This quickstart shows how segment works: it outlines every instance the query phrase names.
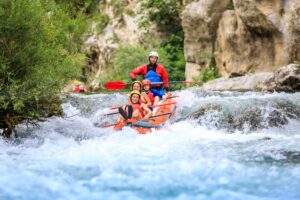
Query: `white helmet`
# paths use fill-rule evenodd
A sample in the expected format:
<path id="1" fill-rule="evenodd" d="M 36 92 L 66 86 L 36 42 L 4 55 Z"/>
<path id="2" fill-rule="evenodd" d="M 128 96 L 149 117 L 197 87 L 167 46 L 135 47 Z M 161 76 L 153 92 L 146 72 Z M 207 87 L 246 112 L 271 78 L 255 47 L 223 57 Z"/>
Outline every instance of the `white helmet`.
<path id="1" fill-rule="evenodd" d="M 149 53 L 149 57 L 154 56 L 158 58 L 159 57 L 157 52 L 156 51 L 152 51 Z"/>

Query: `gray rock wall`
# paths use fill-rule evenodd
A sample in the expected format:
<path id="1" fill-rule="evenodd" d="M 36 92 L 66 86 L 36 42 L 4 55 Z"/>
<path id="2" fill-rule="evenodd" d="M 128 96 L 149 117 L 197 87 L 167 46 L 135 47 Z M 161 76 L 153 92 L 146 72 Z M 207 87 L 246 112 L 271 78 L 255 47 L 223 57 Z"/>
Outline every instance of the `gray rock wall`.
<path id="1" fill-rule="evenodd" d="M 228 77 L 232 74 L 244 74 L 250 72 L 272 72 L 284 65 L 295 62 L 300 62 L 300 0 L 234 0 L 230 1 L 216 0 L 200 0 L 196 1 L 186 1 L 186 6 L 182 14 L 182 24 L 185 34 L 184 50 L 186 61 L 186 77 L 189 81 L 194 77 L 199 76 L 200 68 L 209 67 L 215 58 L 217 68 L 222 76 Z"/>

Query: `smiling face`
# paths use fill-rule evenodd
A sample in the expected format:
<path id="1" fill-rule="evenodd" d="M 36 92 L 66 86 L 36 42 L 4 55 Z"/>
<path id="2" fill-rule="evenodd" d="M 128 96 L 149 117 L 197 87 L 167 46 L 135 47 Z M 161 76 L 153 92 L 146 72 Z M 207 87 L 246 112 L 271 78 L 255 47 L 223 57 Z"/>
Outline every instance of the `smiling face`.
<path id="1" fill-rule="evenodd" d="M 134 83 L 132 87 L 132 90 L 136 90 L 140 91 L 141 87 L 139 83 Z"/>
<path id="2" fill-rule="evenodd" d="M 144 84 L 143 89 L 146 91 L 150 90 L 150 85 L 148 84 L 146 85 L 145 86 Z"/>
<path id="3" fill-rule="evenodd" d="M 155 56 L 150 56 L 149 59 L 151 63 L 151 64 L 155 64 L 157 62 L 158 58 Z"/>
<path id="4" fill-rule="evenodd" d="M 131 97 L 131 102 L 134 103 L 134 104 L 139 102 L 140 96 L 137 94 L 132 94 Z"/>

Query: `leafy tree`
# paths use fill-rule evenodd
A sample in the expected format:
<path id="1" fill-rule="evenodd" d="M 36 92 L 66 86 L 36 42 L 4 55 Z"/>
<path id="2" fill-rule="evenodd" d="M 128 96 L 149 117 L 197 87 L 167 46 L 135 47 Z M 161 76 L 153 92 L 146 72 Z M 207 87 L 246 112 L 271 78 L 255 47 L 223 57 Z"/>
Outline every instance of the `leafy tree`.
<path id="1" fill-rule="evenodd" d="M 168 33 L 177 33 L 177 32 L 182 30 L 181 23 L 180 15 L 182 7 L 182 1 L 176 0 L 140 0 L 142 6 L 141 7 L 141 11 L 139 12 L 146 13 L 148 17 L 148 19 L 141 24 L 143 24 L 147 25 L 147 21 L 150 22 L 155 22 L 158 28 L 162 31 Z"/>
<path id="2" fill-rule="evenodd" d="M 90 16 L 95 13 L 97 12 L 97 5 L 99 2 L 99 0 L 55 0 L 55 2 L 63 8 L 63 10 L 67 11 L 71 18 L 77 18 L 80 16 L 78 15 L 84 14 L 88 16 Z"/>
<path id="3" fill-rule="evenodd" d="M 84 63 L 84 56 L 78 52 L 78 48 L 77 43 L 82 32 L 74 19 L 70 18 L 65 12 L 52 1 L 40 0 L 0 0 L 0 126 L 3 130 L 2 135 L 9 137 L 17 124 L 25 120 L 32 123 L 35 120 L 41 120 L 45 117 L 56 115 L 61 113 L 60 102 L 58 95 L 64 85 L 70 78 L 74 78 L 79 74 Z"/>

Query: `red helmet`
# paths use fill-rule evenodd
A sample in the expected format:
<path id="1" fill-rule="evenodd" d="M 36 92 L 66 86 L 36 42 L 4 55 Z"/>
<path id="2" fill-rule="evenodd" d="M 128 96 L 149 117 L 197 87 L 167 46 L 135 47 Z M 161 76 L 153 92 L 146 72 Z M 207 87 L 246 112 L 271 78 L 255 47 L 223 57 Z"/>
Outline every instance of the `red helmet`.
<path id="1" fill-rule="evenodd" d="M 151 81 L 147 79 L 146 79 L 142 81 L 142 85 L 144 86 L 145 85 L 151 85 Z"/>

